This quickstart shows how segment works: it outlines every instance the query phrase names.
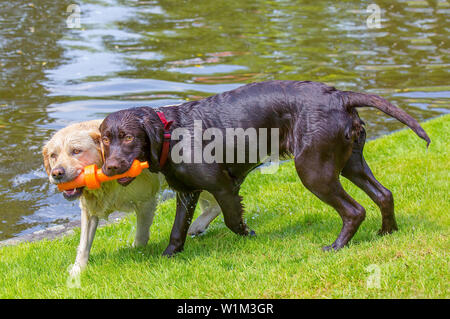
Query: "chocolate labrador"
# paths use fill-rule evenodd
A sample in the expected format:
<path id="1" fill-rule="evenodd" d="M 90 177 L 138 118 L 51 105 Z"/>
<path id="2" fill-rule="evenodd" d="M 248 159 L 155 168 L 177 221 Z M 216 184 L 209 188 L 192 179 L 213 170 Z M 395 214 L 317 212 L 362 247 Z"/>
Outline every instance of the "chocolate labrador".
<path id="1" fill-rule="evenodd" d="M 276 151 L 280 156 L 293 156 L 297 173 L 304 185 L 320 199 L 334 208 L 342 218 L 343 225 L 340 233 L 332 245 L 323 248 L 338 250 L 347 244 L 365 218 L 365 209 L 344 191 L 339 179 L 340 173 L 363 190 L 380 207 L 382 218 L 380 234 L 386 234 L 397 230 L 392 193 L 375 179 L 363 156 L 366 133 L 356 108 L 365 106 L 374 107 L 410 127 L 415 133 L 429 144 L 430 139 L 417 121 L 404 111 L 381 97 L 375 95 L 339 90 L 321 83 L 306 81 L 269 81 L 251 84 L 197 101 L 188 102 L 175 107 L 163 107 L 159 108 L 141 107 L 118 111 L 107 116 L 100 127 L 105 157 L 105 162 L 102 168 L 105 174 L 112 175 L 126 172 L 135 158 L 149 161 L 151 172 L 162 172 L 166 177 L 168 184 L 177 191 L 176 215 L 168 246 L 163 254 L 169 256 L 183 249 L 188 229 L 201 191 L 206 190 L 213 194 L 222 209 L 226 226 L 239 235 L 254 235 L 242 219 L 243 208 L 239 194 L 240 187 L 247 174 L 264 161 L 258 152 L 255 161 L 251 150 L 256 145 L 258 150 L 278 144 Z M 231 151 L 232 155 L 226 156 L 226 160 L 189 160 L 196 153 L 195 145 L 200 145 L 202 152 L 211 147 L 212 129 L 216 138 L 215 155 Z M 182 149 L 174 135 L 182 129 L 192 134 L 183 136 L 183 142 L 195 140 L 195 129 L 200 129 L 204 138 L 189 149 Z M 246 132 L 252 129 L 261 131 L 265 129 L 274 130 L 278 133 L 271 135 L 262 143 L 251 138 Z M 225 140 L 229 128 L 244 131 L 245 149 L 239 148 L 235 138 Z"/>

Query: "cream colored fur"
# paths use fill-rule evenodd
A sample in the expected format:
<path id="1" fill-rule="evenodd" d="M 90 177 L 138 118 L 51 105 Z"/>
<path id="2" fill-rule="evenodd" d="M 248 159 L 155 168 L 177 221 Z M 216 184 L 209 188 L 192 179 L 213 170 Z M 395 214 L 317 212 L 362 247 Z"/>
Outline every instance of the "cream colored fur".
<path id="1" fill-rule="evenodd" d="M 89 190 L 85 187 L 80 197 L 81 219 L 81 228 L 80 241 L 75 262 L 71 268 L 70 275 L 77 276 L 87 265 L 90 251 L 98 223 L 99 218 L 106 218 L 115 211 L 128 212 L 135 212 L 137 216 L 136 233 L 133 246 L 143 246 L 147 244 L 150 234 L 149 229 L 153 221 L 159 192 L 163 189 L 168 187 L 162 175 L 154 174 L 145 169 L 132 183 L 125 187 L 121 186 L 115 181 L 103 183 L 101 188 L 96 190 Z M 99 126 L 102 120 L 95 120 L 73 124 L 56 132 L 43 148 L 44 165 L 51 183 L 65 182 L 72 180 L 77 177 L 85 166 L 95 164 L 100 168 L 103 163 L 100 145 L 100 139 Z M 195 235 L 204 232 L 213 219 L 217 217 L 221 211 L 217 203 L 210 193 L 202 192 L 199 202 L 202 213 L 194 222 L 189 229 L 188 234 Z M 65 171 L 65 179 L 60 181 L 54 179 L 50 171 L 56 167 L 63 167 Z M 75 149 L 82 152 L 74 154 Z"/>

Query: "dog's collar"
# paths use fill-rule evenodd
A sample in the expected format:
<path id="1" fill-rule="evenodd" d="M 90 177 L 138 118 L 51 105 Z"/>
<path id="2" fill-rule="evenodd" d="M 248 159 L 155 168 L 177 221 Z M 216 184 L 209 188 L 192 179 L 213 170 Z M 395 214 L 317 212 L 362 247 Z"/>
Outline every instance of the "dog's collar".
<path id="1" fill-rule="evenodd" d="M 164 126 L 164 137 L 161 154 L 160 157 L 160 168 L 162 168 L 165 164 L 167 160 L 169 151 L 171 136 L 171 134 L 169 130 L 171 125 L 172 125 L 173 121 L 167 121 L 163 112 L 159 111 L 156 111 L 157 114 Z"/>

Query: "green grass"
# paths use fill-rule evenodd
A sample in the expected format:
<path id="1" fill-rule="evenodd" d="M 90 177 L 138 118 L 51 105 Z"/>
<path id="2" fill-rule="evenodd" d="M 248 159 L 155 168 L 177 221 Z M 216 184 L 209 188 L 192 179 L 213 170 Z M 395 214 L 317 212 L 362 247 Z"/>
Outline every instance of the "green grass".
<path id="1" fill-rule="evenodd" d="M 369 142 L 365 149 L 365 156 L 375 175 L 394 195 L 399 232 L 383 237 L 375 235 L 381 224 L 380 212 L 367 195 L 343 178 L 345 189 L 367 209 L 367 217 L 349 246 L 337 252 L 322 252 L 321 247 L 334 241 L 341 227 L 341 220 L 334 210 L 320 201 L 304 188 L 298 178 L 291 162 L 284 164 L 276 175 L 250 174 L 242 188 L 247 213 L 245 217 L 250 227 L 257 232 L 257 238 L 243 238 L 229 231 L 219 216 L 204 236 L 186 239 L 185 251 L 170 259 L 160 256 L 167 244 L 174 216 L 175 202 L 170 200 L 161 204 L 151 230 L 151 238 L 147 247 L 140 249 L 131 248 L 135 226 L 135 216 L 98 230 L 87 269 L 80 277 L 80 288 L 70 288 L 67 284 L 67 269 L 74 260 L 80 233 L 59 240 L 28 243 L 0 249 L 0 297 L 5 298 L 437 298 L 449 298 L 449 224 L 450 202 L 448 196 L 450 116 L 445 116 L 423 123 L 432 140 L 430 148 L 408 129 Z M 379 287 L 368 287 L 367 282 L 373 272 L 371 266 L 379 273 Z"/>

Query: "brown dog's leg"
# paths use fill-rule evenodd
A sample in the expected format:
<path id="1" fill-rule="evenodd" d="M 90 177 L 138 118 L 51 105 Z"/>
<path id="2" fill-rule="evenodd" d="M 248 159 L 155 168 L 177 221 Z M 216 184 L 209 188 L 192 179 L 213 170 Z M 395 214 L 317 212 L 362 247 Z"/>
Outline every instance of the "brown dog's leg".
<path id="1" fill-rule="evenodd" d="M 312 180 L 304 174 L 299 174 L 305 186 L 324 202 L 334 207 L 341 217 L 343 222 L 343 225 L 340 233 L 338 237 L 332 245 L 324 247 L 323 250 L 328 250 L 332 249 L 337 250 L 345 246 L 355 234 L 365 217 L 365 209 L 346 193 L 342 187 L 338 179 L 324 181 L 326 180 Z"/>
<path id="2" fill-rule="evenodd" d="M 352 147 L 350 143 L 345 143 L 339 144 L 337 139 L 329 139 L 325 138 L 310 140 L 307 146 L 303 145 L 298 149 L 302 150 L 295 157 L 295 164 L 297 172 L 304 185 L 321 200 L 335 208 L 341 217 L 343 222 L 342 228 L 338 237 L 332 245 L 324 247 L 324 251 L 332 249 L 337 250 L 345 246 L 357 231 L 365 216 L 365 209 L 345 192 L 339 180 L 339 174 L 350 156 Z"/>
<path id="3" fill-rule="evenodd" d="M 170 237 L 170 241 L 168 246 L 162 254 L 166 256 L 171 256 L 178 252 L 181 252 L 183 249 L 189 227 L 199 198 L 200 192 L 177 192 L 177 203 L 175 220 L 173 226 Z"/>
<path id="4" fill-rule="evenodd" d="M 397 224 L 395 219 L 394 210 L 394 203 L 392 193 L 380 183 L 377 181 L 366 162 L 361 152 L 354 152 L 346 164 L 342 172 L 342 175 L 347 178 L 364 191 L 379 207 L 382 215 L 382 226 L 378 233 L 381 235 L 388 234 L 398 230 Z"/>
<path id="5" fill-rule="evenodd" d="M 255 235 L 255 232 L 249 229 L 243 220 L 243 207 L 241 202 L 241 198 L 238 194 L 238 190 L 234 191 L 228 191 L 224 189 L 213 193 L 215 198 L 222 210 L 224 216 L 224 220 L 227 227 L 235 233 L 243 236 L 250 235 Z"/>

